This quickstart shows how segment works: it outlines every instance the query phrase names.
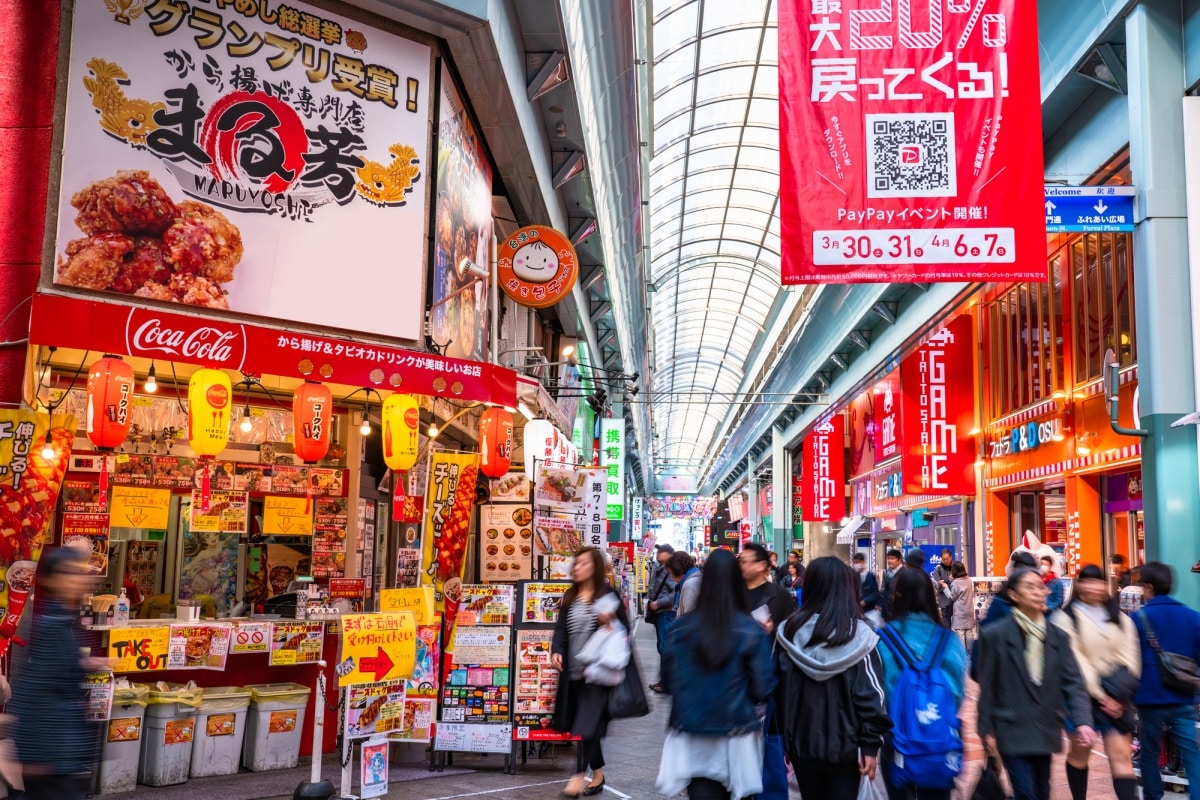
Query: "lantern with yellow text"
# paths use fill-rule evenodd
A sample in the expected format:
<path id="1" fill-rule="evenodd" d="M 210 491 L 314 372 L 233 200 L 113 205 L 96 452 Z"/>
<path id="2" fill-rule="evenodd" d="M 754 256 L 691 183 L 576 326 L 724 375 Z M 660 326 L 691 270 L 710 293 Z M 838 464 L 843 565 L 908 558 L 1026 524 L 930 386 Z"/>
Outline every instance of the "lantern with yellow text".
<path id="1" fill-rule="evenodd" d="M 202 460 L 201 509 L 207 511 L 210 486 L 211 459 L 224 450 L 228 442 L 232 403 L 232 389 L 229 377 L 220 370 L 203 368 L 196 371 L 189 380 L 188 395 L 188 437 L 190 446 Z"/>
<path id="2" fill-rule="evenodd" d="M 382 440 L 384 462 L 392 471 L 401 472 L 409 470 L 416 463 L 419 447 L 419 427 L 420 421 L 419 406 L 415 397 L 405 394 L 393 393 L 385 399 L 382 406 Z"/>
<path id="3" fill-rule="evenodd" d="M 132 423 L 132 403 L 135 383 L 133 368 L 117 356 L 106 355 L 90 366 L 88 378 L 85 428 L 88 439 L 101 451 L 113 450 L 126 440 Z M 108 456 L 104 455 L 102 461 L 98 490 L 106 497 L 108 485 Z"/>
<path id="4" fill-rule="evenodd" d="M 491 478 L 500 478 L 508 472 L 511 462 L 513 443 L 513 419 L 511 413 L 502 408 L 493 407 L 486 410 L 481 416 L 479 430 L 480 462 L 480 472 Z"/>
<path id="5" fill-rule="evenodd" d="M 555 441 L 556 429 L 550 421 L 542 419 L 535 419 L 527 422 L 524 428 L 524 457 L 526 474 L 531 481 L 536 479 L 535 465 L 556 461 L 555 450 Z"/>
<path id="6" fill-rule="evenodd" d="M 330 443 L 332 396 L 330 390 L 323 384 L 316 382 L 305 382 L 298 387 L 293 397 L 293 443 L 295 455 L 308 464 L 314 464 L 324 458 L 328 451 Z"/>

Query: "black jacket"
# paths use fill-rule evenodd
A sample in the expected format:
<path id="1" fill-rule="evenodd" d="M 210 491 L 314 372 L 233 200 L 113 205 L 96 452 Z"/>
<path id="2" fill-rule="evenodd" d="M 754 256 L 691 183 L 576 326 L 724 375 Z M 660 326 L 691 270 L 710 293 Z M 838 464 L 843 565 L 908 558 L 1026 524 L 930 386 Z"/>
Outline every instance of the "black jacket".
<path id="1" fill-rule="evenodd" d="M 669 579 L 670 575 L 665 566 L 656 564 L 650 578 L 645 599 L 646 604 L 645 619 L 648 623 L 654 624 L 659 613 L 667 610 L 673 600 L 674 590 Z M 660 606 L 667 606 L 654 609 L 650 609 L 649 604 L 657 600 Z"/>
<path id="2" fill-rule="evenodd" d="M 570 659 L 569 634 L 567 625 L 569 605 L 565 600 L 560 609 L 553 633 L 551 653 L 562 655 L 563 664 L 557 687 L 553 725 L 554 730 L 562 732 L 571 732 L 575 721 L 571 716 L 575 707 L 570 696 Z M 627 630 L 631 630 L 624 603 L 619 603 L 616 615 L 617 619 Z M 606 587 L 605 595 L 616 593 L 611 587 Z M 606 723 L 607 712 L 602 715 L 602 724 Z M 593 602 L 600 598 L 596 597 Z"/>
<path id="3" fill-rule="evenodd" d="M 812 647 L 807 644 L 815 621 L 813 617 L 789 639 L 781 626 L 776 636 L 778 658 L 779 682 L 776 692 L 776 707 L 786 752 L 793 764 L 814 763 L 830 766 L 857 764 L 860 749 L 865 756 L 876 756 L 891 725 L 886 711 L 882 664 L 875 647 L 879 639 L 865 622 L 859 622 L 855 638 L 848 644 L 833 648 L 822 645 Z"/>
<path id="4" fill-rule="evenodd" d="M 862 575 L 861 584 L 862 606 L 864 611 L 877 610 L 886 611 L 886 604 L 882 593 L 880 589 L 878 579 L 873 571 L 869 570 Z"/>
<path id="5" fill-rule="evenodd" d="M 1053 624 L 1047 624 L 1047 636 L 1044 644 L 1045 662 L 1042 686 L 1036 686 L 1030 681 L 1024 657 L 1024 635 L 1015 618 L 1011 616 L 980 629 L 979 693 L 977 725 L 979 736 L 995 735 L 1000 754 L 1016 756 L 1046 756 L 1062 751 L 1063 712 L 1075 727 L 1093 724 L 1091 701 L 1081 677 L 1067 634 Z"/>

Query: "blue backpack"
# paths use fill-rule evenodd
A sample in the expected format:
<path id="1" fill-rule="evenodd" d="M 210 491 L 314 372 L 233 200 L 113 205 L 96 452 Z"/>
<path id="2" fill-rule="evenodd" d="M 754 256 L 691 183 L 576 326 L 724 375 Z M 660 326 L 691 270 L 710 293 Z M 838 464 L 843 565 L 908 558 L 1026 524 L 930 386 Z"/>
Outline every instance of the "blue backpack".
<path id="1" fill-rule="evenodd" d="M 941 659 L 953 634 L 942 627 L 925 661 L 919 662 L 909 647 L 891 627 L 884 627 L 877 633 L 904 668 L 895 682 L 889 710 L 893 722 L 892 741 L 894 753 L 889 779 L 898 788 L 938 789 L 946 790 L 954 787 L 956 776 L 961 772 L 963 751 L 957 701 L 948 677 L 940 667 Z"/>

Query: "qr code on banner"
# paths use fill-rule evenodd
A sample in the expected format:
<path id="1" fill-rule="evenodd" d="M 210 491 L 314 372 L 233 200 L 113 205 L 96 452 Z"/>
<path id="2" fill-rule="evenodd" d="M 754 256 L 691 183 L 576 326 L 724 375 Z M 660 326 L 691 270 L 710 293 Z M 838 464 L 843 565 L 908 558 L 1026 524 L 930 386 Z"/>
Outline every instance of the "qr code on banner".
<path id="1" fill-rule="evenodd" d="M 865 114 L 867 131 L 866 153 L 868 182 L 868 197 L 949 197 L 957 195 L 956 186 L 954 121 L 952 113 L 929 113 L 925 114 Z"/>

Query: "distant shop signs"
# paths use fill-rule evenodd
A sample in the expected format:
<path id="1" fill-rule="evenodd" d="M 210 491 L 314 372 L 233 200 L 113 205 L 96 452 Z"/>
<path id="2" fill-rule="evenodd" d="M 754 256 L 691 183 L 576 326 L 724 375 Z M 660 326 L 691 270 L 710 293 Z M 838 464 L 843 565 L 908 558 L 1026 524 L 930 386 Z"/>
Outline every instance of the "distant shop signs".
<path id="1" fill-rule="evenodd" d="M 1131 186 L 1045 186 L 1044 207 L 1047 233 L 1078 232 L 1132 232 L 1134 228 L 1134 197 L 1137 190 Z"/>
<path id="2" fill-rule="evenodd" d="M 900 368 L 903 397 L 901 470 L 905 493 L 917 495 L 972 495 L 975 490 L 975 449 L 969 433 L 974 424 L 972 379 L 973 339 L 973 320 L 969 314 L 962 314 L 938 331 L 914 353 L 903 361 Z"/>
<path id="3" fill-rule="evenodd" d="M 837 414 L 815 428 L 803 442 L 802 451 L 801 491 L 803 520 L 813 522 L 839 522 L 845 515 L 845 491 L 844 416 Z"/>
<path id="4" fill-rule="evenodd" d="M 579 266 L 575 249 L 568 237 L 555 229 L 545 226 L 527 226 L 514 232 L 499 243 L 497 254 L 497 274 L 500 286 L 513 301 L 521 305 L 534 308 L 551 307 L 569 295 L 578 277 Z"/>
<path id="5" fill-rule="evenodd" d="M 1025 0 L 904 0 L 874 4 L 811 0 L 779 4 L 782 283 L 1001 280 L 1044 281 L 1044 227 L 1041 215 L 1043 169 L 1036 5 Z"/>
<path id="6" fill-rule="evenodd" d="M 989 443 L 989 456 L 994 458 L 1017 454 L 1034 450 L 1051 441 L 1062 441 L 1065 435 L 1062 418 L 1056 417 L 1048 420 L 1031 422 L 1008 429 L 1003 435 Z"/>

